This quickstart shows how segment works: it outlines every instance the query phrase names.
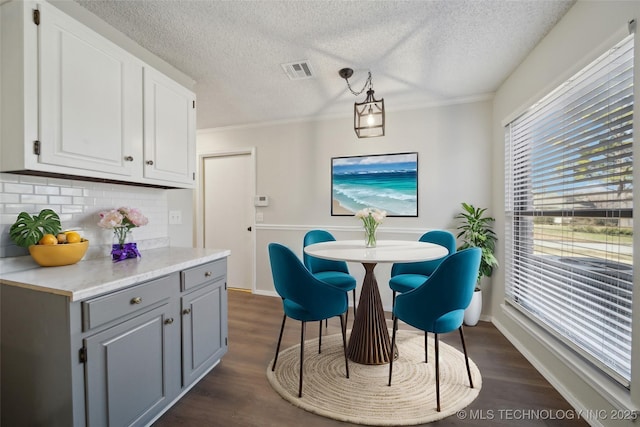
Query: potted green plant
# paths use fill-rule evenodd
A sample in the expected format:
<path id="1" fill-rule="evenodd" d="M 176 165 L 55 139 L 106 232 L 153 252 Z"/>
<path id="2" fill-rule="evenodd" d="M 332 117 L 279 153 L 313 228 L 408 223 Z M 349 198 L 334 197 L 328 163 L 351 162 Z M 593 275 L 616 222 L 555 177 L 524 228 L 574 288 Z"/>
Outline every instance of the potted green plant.
<path id="1" fill-rule="evenodd" d="M 21 212 L 18 216 L 16 222 L 11 226 L 9 231 L 11 240 L 17 245 L 21 247 L 27 248 L 32 245 L 36 245 L 41 240 L 45 234 L 50 234 L 56 237 L 61 230 L 61 223 L 59 217 L 56 212 L 50 209 L 44 209 L 38 214 L 31 215 L 26 212 Z"/>
<path id="2" fill-rule="evenodd" d="M 492 225 L 495 220 L 493 217 L 485 216 L 486 208 L 477 208 L 472 205 L 462 202 L 463 211 L 457 214 L 455 218 L 459 220 L 460 224 L 457 228 L 459 232 L 456 237 L 462 240 L 458 250 L 465 249 L 471 247 L 478 247 L 482 249 L 482 254 L 478 276 L 473 298 L 469 307 L 465 312 L 464 321 L 466 325 L 472 326 L 478 323 L 482 307 L 482 294 L 480 286 L 480 282 L 482 278 L 491 276 L 494 268 L 498 266 L 498 262 L 494 254 L 497 237 L 492 228 Z"/>

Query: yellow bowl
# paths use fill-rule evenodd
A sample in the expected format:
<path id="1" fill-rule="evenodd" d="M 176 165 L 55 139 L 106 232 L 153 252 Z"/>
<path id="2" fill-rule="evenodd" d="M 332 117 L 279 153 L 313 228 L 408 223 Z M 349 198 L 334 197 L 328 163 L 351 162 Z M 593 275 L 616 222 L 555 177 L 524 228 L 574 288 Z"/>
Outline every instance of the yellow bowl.
<path id="1" fill-rule="evenodd" d="M 49 267 L 50 266 L 61 266 L 74 264 L 81 260 L 88 248 L 89 242 L 88 240 L 84 240 L 78 243 L 70 243 L 51 245 L 33 245 L 29 246 L 29 251 L 33 259 L 41 266 Z"/>

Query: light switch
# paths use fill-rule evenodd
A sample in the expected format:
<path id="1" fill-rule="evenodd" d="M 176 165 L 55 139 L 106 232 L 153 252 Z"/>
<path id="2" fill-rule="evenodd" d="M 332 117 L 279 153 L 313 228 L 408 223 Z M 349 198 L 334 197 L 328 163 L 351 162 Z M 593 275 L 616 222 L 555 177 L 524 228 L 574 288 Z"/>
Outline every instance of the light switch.
<path id="1" fill-rule="evenodd" d="M 173 211 L 169 211 L 169 224 L 172 225 L 177 225 L 182 224 L 181 211 L 179 210 L 171 210 Z"/>
<path id="2" fill-rule="evenodd" d="M 264 216 L 263 212 L 257 212 L 256 215 L 256 222 L 263 222 L 264 220 Z"/>

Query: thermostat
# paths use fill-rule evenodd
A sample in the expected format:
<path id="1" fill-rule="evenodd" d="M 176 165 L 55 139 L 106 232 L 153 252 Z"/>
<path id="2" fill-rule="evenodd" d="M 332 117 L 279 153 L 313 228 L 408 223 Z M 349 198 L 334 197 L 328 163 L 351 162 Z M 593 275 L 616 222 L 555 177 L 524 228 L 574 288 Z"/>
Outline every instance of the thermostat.
<path id="1" fill-rule="evenodd" d="M 254 198 L 254 205 L 263 207 L 269 205 L 269 200 L 268 196 L 264 195 L 256 195 Z"/>

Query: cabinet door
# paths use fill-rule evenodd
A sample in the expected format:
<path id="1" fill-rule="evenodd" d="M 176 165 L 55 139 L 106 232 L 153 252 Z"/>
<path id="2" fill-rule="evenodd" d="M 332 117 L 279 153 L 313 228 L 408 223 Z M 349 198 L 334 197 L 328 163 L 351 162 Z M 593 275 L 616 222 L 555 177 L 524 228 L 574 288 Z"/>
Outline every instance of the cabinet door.
<path id="1" fill-rule="evenodd" d="M 132 319 L 85 339 L 85 346 L 87 355 L 85 368 L 87 416 L 88 426 L 128 426 L 145 425 L 164 407 L 171 402 L 179 390 L 179 322 L 174 322 L 169 315 L 170 304 L 165 304 Z"/>
<path id="2" fill-rule="evenodd" d="M 144 178 L 186 184 L 192 187 L 195 183 L 195 95 L 161 73 L 149 67 L 144 67 Z"/>
<path id="3" fill-rule="evenodd" d="M 190 293 L 182 298 L 183 376 L 183 387 L 187 386 L 218 361 L 227 350 L 227 298 L 225 280 L 220 280 Z"/>
<path id="4" fill-rule="evenodd" d="M 86 170 L 126 176 L 132 175 L 135 167 L 140 175 L 142 160 L 142 64 L 121 48 L 55 8 L 45 3 L 41 5 L 40 23 L 38 33 L 39 43 L 40 115 L 40 163 L 83 170 L 75 174 L 87 175 Z"/>

